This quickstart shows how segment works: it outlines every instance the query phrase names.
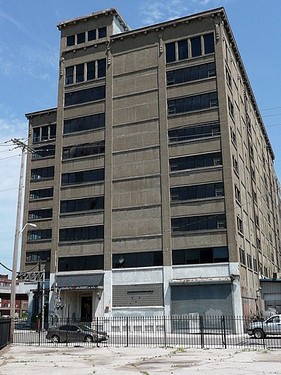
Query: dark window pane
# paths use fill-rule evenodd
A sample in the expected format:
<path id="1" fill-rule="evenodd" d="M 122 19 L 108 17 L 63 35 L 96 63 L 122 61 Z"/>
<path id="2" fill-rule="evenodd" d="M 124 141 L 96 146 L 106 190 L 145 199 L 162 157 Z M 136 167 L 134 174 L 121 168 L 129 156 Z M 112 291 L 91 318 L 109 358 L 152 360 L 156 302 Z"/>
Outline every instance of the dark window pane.
<path id="1" fill-rule="evenodd" d="M 95 79 L 95 62 L 91 62 L 87 63 L 87 80 L 90 80 Z"/>
<path id="2" fill-rule="evenodd" d="M 78 64 L 80 65 L 76 65 L 76 83 L 83 82 L 84 80 L 84 64 Z"/>
<path id="3" fill-rule="evenodd" d="M 201 38 L 199 37 L 195 37 L 190 39 L 191 43 L 191 47 L 192 57 L 200 56 L 202 54 L 201 49 Z"/>
<path id="4" fill-rule="evenodd" d="M 188 58 L 188 45 L 187 40 L 183 40 L 178 42 L 178 48 L 179 60 L 185 59 Z"/>
<path id="5" fill-rule="evenodd" d="M 33 142 L 35 143 L 40 141 L 40 127 L 36 128 L 33 128 Z"/>
<path id="6" fill-rule="evenodd" d="M 205 54 L 212 53 L 214 52 L 214 38 L 213 33 L 208 34 L 204 35 L 204 44 Z"/>
<path id="7" fill-rule="evenodd" d="M 145 267 L 149 267 L 162 266 L 163 264 L 163 259 L 162 252 L 160 251 L 155 251 L 153 252 L 130 253 L 127 253 L 113 254 L 112 260 L 113 264 L 113 268 L 130 268 Z"/>
<path id="8" fill-rule="evenodd" d="M 51 126 L 50 124 L 50 139 L 52 139 L 56 137 L 56 124 L 52 124 Z"/>
<path id="9" fill-rule="evenodd" d="M 53 188 L 45 188 L 47 189 L 31 190 L 30 193 L 30 200 L 42 199 L 47 198 L 53 197 Z"/>
<path id="10" fill-rule="evenodd" d="M 166 63 L 171 62 L 176 60 L 175 49 L 175 43 L 173 42 L 174 43 L 170 43 L 166 44 Z"/>
<path id="11" fill-rule="evenodd" d="M 70 106 L 72 105 L 95 101 L 106 98 L 105 97 L 105 86 L 100 86 L 92 88 L 76 91 L 71 92 L 65 94 L 65 106 Z"/>
<path id="12" fill-rule="evenodd" d="M 103 28 L 99 28 L 98 31 L 98 38 L 103 38 L 107 36 L 107 31 L 106 27 L 101 27 Z"/>
<path id="13" fill-rule="evenodd" d="M 84 43 L 85 41 L 85 32 L 81 32 L 83 33 L 78 33 L 77 36 L 77 44 Z"/>
<path id="14" fill-rule="evenodd" d="M 95 29 L 88 31 L 88 41 L 95 40 L 96 38 L 96 29 Z"/>
<path id="15" fill-rule="evenodd" d="M 195 67 L 191 67 L 190 70 L 190 80 L 198 80 L 199 78 L 199 71 L 198 66 L 193 66 Z"/>
<path id="16" fill-rule="evenodd" d="M 98 78 L 105 77 L 106 75 L 106 59 L 100 59 L 102 60 L 98 60 Z"/>
<path id="17" fill-rule="evenodd" d="M 41 141 L 48 140 L 49 138 L 49 126 L 42 126 L 41 129 Z"/>
<path id="18" fill-rule="evenodd" d="M 103 269 L 104 259 L 103 260 L 103 255 L 92 255 L 88 256 L 66 257 L 62 257 L 58 258 L 58 270 L 59 272 L 66 271 L 73 271 L 92 270 L 96 270 Z"/>
<path id="19" fill-rule="evenodd" d="M 65 79 L 65 83 L 66 85 L 71 84 L 73 84 L 74 80 L 74 66 L 70 66 L 72 67 L 67 67 L 66 70 Z"/>
<path id="20" fill-rule="evenodd" d="M 67 46 L 71 46 L 75 44 L 75 35 L 70 35 L 72 36 L 68 36 L 67 39 Z"/>

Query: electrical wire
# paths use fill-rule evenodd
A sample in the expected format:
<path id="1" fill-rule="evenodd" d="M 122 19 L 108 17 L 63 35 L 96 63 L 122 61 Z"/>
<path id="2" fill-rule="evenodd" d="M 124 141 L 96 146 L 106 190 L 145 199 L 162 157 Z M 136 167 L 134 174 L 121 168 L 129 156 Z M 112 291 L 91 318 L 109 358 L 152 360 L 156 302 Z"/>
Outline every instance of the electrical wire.
<path id="1" fill-rule="evenodd" d="M 0 261 L 0 265 L 7 270 L 11 272 L 12 272 L 12 270 L 6 266 L 1 262 Z"/>

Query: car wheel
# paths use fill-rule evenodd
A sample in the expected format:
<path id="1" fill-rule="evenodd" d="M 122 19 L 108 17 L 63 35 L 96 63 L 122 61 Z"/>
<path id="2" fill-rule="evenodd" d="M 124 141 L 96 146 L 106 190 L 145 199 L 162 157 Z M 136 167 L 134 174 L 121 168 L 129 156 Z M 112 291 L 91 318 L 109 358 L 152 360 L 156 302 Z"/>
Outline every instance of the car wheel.
<path id="1" fill-rule="evenodd" d="M 253 333 L 254 337 L 258 339 L 261 339 L 265 337 L 265 334 L 263 330 L 261 329 L 255 329 Z"/>
<path id="2" fill-rule="evenodd" d="M 60 339 L 58 335 L 53 335 L 51 339 L 53 343 L 59 343 L 60 341 Z"/>
<path id="3" fill-rule="evenodd" d="M 93 337 L 91 336 L 87 336 L 84 338 L 84 342 L 88 343 L 92 343 L 93 341 Z"/>

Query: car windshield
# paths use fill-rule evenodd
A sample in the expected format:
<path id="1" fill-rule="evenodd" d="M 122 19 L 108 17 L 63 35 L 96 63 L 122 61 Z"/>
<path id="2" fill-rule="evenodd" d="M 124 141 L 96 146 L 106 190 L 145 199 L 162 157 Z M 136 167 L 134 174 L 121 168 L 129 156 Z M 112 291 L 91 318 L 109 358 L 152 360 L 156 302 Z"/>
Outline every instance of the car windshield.
<path id="1" fill-rule="evenodd" d="M 92 331 L 91 327 L 88 326 L 84 324 L 79 324 L 78 326 L 81 330 L 86 331 Z"/>

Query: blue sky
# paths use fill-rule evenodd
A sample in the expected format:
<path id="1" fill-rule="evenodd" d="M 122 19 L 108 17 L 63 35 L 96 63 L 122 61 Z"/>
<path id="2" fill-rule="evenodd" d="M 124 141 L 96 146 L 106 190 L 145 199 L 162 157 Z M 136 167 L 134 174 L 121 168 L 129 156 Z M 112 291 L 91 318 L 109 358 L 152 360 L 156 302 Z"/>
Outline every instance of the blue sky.
<path id="1" fill-rule="evenodd" d="M 11 142 L 5 143 L 13 138 L 27 139 L 27 121 L 24 113 L 56 107 L 59 47 L 60 34 L 56 26 L 60 22 L 108 8 L 116 8 L 132 29 L 159 22 L 222 6 L 225 8 L 247 72 L 276 156 L 275 165 L 277 173 L 281 180 L 281 98 L 280 94 L 281 74 L 281 50 L 280 46 L 281 24 L 280 20 L 281 8 L 281 1 L 275 0 L 144 0 L 0 0 L 0 30 L 1 34 L 0 53 L 0 168 L 1 174 L 0 187 L 0 262 L 11 268 L 16 215 L 20 161 L 20 151 L 13 149 Z M 0 274 L 7 272 L 0 264 Z"/>

